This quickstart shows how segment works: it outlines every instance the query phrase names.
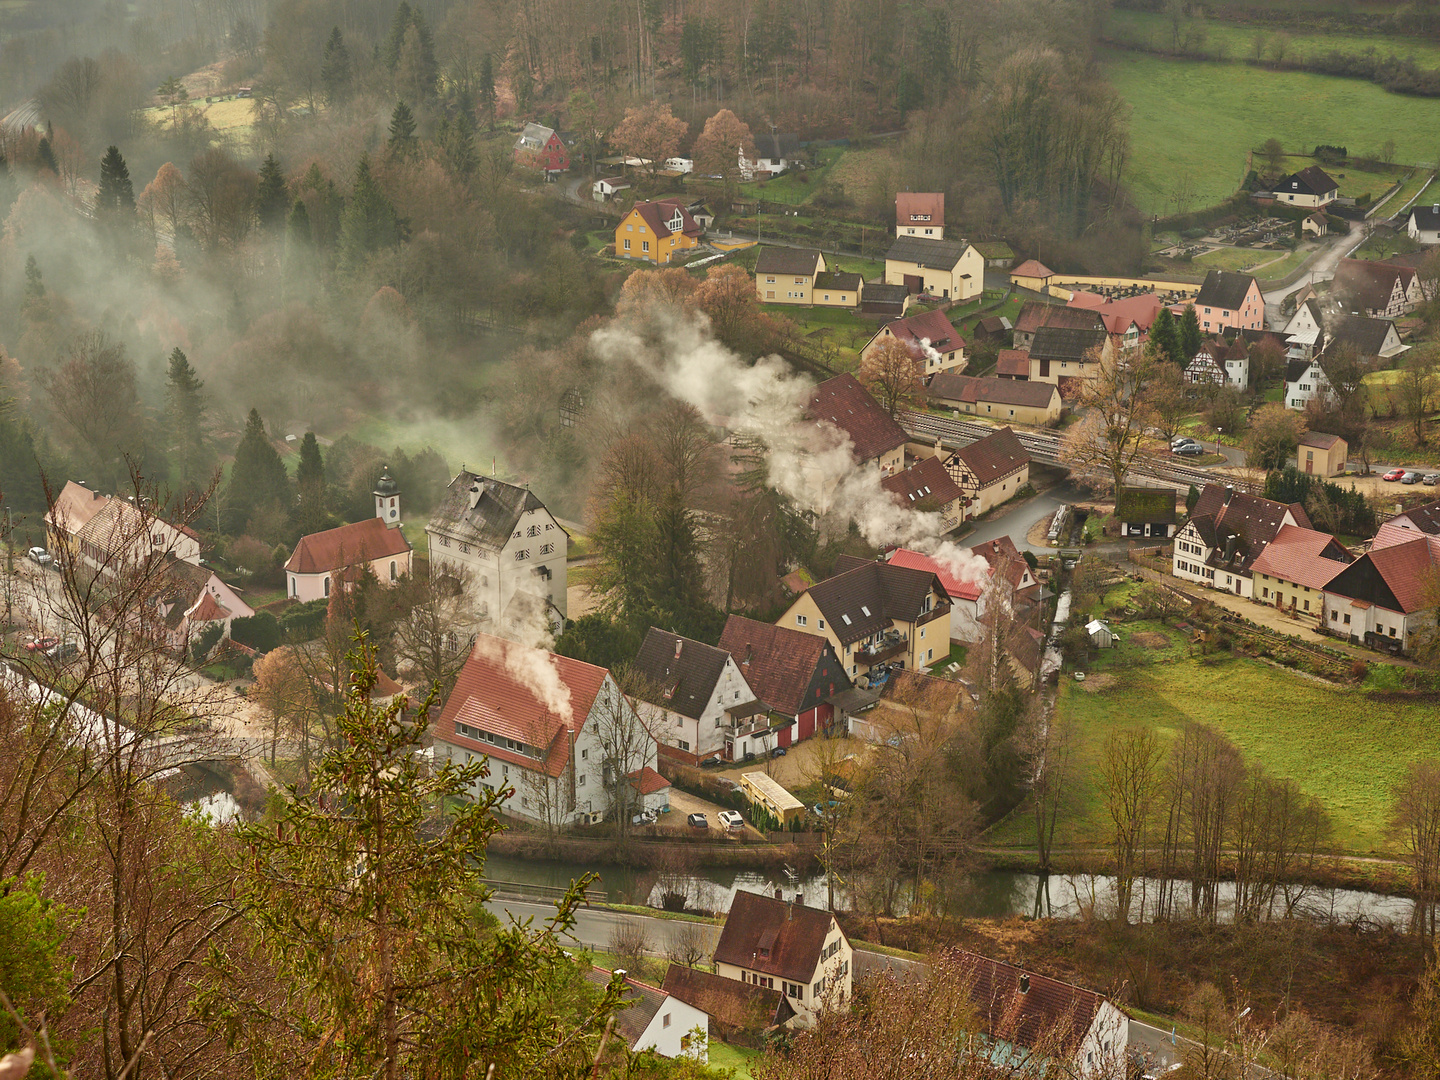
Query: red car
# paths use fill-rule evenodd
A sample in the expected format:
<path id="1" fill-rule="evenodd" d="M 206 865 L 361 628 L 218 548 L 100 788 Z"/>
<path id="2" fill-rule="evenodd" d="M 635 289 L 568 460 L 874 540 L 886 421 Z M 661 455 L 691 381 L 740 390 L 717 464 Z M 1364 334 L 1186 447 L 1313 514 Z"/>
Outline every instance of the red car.
<path id="1" fill-rule="evenodd" d="M 1382 478 L 1385 481 L 1399 481 L 1405 474 L 1404 468 L 1396 468 L 1384 474 Z"/>
<path id="2" fill-rule="evenodd" d="M 60 638 L 52 636 L 34 639 L 25 645 L 26 651 L 33 652 L 45 652 L 60 644 Z"/>

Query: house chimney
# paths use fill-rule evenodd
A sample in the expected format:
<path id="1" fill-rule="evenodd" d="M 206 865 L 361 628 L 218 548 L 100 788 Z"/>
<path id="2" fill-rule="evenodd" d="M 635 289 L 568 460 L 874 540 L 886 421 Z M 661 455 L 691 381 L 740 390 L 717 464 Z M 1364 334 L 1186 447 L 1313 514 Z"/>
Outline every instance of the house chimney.
<path id="1" fill-rule="evenodd" d="M 683 638 L 677 636 L 675 641 L 674 658 L 677 662 L 681 655 L 683 644 Z"/>
<path id="2" fill-rule="evenodd" d="M 474 482 L 469 489 L 469 493 L 470 497 L 469 502 L 470 509 L 474 509 L 478 506 L 482 493 L 482 488 L 479 482 Z"/>
<path id="3" fill-rule="evenodd" d="M 775 899 L 778 901 L 783 899 L 783 894 L 781 889 L 777 888 L 775 891 Z"/>
<path id="4" fill-rule="evenodd" d="M 1229 505 L 1234 494 L 1234 489 L 1233 485 L 1227 485 L 1223 505 L 1227 506 Z"/>
<path id="5" fill-rule="evenodd" d="M 1022 973 L 1019 977 L 1019 989 L 1022 994 L 1028 994 L 1030 986 L 1030 979 L 1028 974 Z"/>
<path id="6" fill-rule="evenodd" d="M 747 642 L 744 658 L 741 664 L 747 666 L 750 664 L 753 657 L 753 645 Z"/>
<path id="7" fill-rule="evenodd" d="M 804 898 L 803 893 L 798 893 L 797 891 L 795 898 L 795 902 L 797 906 L 804 907 Z"/>

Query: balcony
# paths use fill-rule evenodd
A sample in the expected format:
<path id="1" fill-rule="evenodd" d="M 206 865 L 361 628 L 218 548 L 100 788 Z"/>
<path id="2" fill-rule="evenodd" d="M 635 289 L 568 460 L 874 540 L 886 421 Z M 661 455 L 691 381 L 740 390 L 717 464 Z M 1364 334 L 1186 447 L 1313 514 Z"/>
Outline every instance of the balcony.
<path id="1" fill-rule="evenodd" d="M 916 620 L 916 625 L 919 626 L 929 623 L 949 612 L 951 605 L 947 602 L 941 602 L 933 607 L 931 610 L 920 615 Z"/>
<path id="2" fill-rule="evenodd" d="M 854 658 L 857 663 L 870 665 L 879 663 L 907 652 L 910 638 L 896 630 L 888 630 L 878 640 L 855 651 Z"/>

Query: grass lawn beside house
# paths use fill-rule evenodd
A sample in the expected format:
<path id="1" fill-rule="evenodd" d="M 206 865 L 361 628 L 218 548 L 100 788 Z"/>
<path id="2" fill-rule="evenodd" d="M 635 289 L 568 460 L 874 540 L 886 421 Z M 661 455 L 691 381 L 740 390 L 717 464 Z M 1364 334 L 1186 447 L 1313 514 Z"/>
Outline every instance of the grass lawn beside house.
<path id="1" fill-rule="evenodd" d="M 744 1048 L 720 1042 L 712 1038 L 708 1044 L 708 1064 L 711 1069 L 720 1070 L 734 1070 L 735 1080 L 752 1080 L 752 1067 L 759 1063 L 764 1056 L 763 1051 Z"/>

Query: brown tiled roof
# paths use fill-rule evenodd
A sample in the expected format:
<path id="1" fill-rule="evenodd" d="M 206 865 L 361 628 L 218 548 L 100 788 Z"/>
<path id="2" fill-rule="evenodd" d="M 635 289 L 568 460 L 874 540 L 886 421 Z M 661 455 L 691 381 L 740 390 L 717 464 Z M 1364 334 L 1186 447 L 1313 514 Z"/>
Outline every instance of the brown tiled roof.
<path id="1" fill-rule="evenodd" d="M 94 515 L 108 503 L 111 499 L 73 481 L 67 481 L 44 518 L 47 524 L 55 525 L 73 535 L 86 525 Z"/>
<path id="2" fill-rule="evenodd" d="M 908 437 L 900 426 L 864 388 L 852 374 L 846 373 L 827 380 L 816 387 L 806 408 L 806 416 L 813 421 L 829 421 L 850 437 L 856 462 L 864 462 L 876 458 L 904 444 Z"/>
<path id="3" fill-rule="evenodd" d="M 1440 500 L 1407 510 L 1396 518 L 1406 518 L 1413 526 L 1417 530 L 1428 535 L 1440 536 Z"/>
<path id="4" fill-rule="evenodd" d="M 372 518 L 301 537 L 284 568 L 288 572 L 310 574 L 332 572 L 342 568 L 409 552 L 412 548 L 399 528 L 391 528 L 379 517 Z"/>
<path id="5" fill-rule="evenodd" d="M 960 240 L 941 240 L 910 236 L 900 236 L 894 241 L 886 254 L 886 261 L 913 263 L 919 266 L 932 269 L 953 270 L 970 245 Z"/>
<path id="6" fill-rule="evenodd" d="M 997 352 L 996 375 L 1013 376 L 1023 381 L 1029 375 L 1029 354 L 1023 350 L 1007 349 Z"/>
<path id="7" fill-rule="evenodd" d="M 1421 536 L 1412 541 L 1382 548 L 1374 548 L 1331 579 L 1324 591 L 1372 603 L 1385 608 L 1407 614 L 1427 608 L 1426 585 L 1436 562 L 1428 537 Z"/>
<path id="8" fill-rule="evenodd" d="M 1341 441 L 1341 437 L 1317 432 L 1307 432 L 1298 440 L 1298 445 L 1329 450 Z"/>
<path id="9" fill-rule="evenodd" d="M 474 747 L 475 751 L 529 769 L 540 769 L 552 777 L 559 776 L 570 756 L 570 734 L 579 734 L 609 673 L 606 669 L 483 634 L 479 635 L 434 728 L 435 736 L 456 745 Z M 560 715 L 544 702 L 532 679 L 527 679 L 521 665 L 547 665 L 553 669 L 560 685 L 569 695 L 568 715 Z M 547 751 L 544 762 L 455 733 L 457 720 L 491 733 L 517 740 Z"/>
<path id="10" fill-rule="evenodd" d="M 704 231 L 693 219 L 679 199 L 635 203 L 634 209 L 654 232 L 658 239 L 663 239 L 671 235 L 673 231 L 667 223 L 674 218 L 674 211 L 678 210 L 681 217 L 681 227 L 678 231 L 688 236 L 700 236 Z"/>
<path id="11" fill-rule="evenodd" d="M 944 505 L 960 498 L 963 492 L 949 475 L 940 459 L 935 457 L 923 459 L 909 468 L 882 480 L 882 487 L 898 497 L 906 506 L 914 506 L 927 500 L 936 505 Z"/>
<path id="12" fill-rule="evenodd" d="M 807 692 L 829 644 L 825 638 L 730 614 L 720 640 L 720 647 L 733 656 L 755 695 L 777 712 L 792 716 L 799 714 Z"/>
<path id="13" fill-rule="evenodd" d="M 812 249 L 770 246 L 763 247 L 757 258 L 756 267 L 756 274 L 773 274 L 813 276 L 824 259 L 820 251 Z"/>
<path id="14" fill-rule="evenodd" d="M 1397 279 L 1403 277 L 1402 269 L 1385 263 L 1361 259 L 1347 258 L 1340 261 L 1331 284 L 1331 295 L 1334 300 L 1360 310 L 1383 310 L 1389 306 Z"/>
<path id="15" fill-rule="evenodd" d="M 944 226 L 944 193 L 899 192 L 896 196 L 896 218 L 897 226 L 914 225 Z"/>
<path id="16" fill-rule="evenodd" d="M 1340 315 L 1332 318 L 1326 328 L 1332 336 L 1324 348 L 1327 353 L 1333 348 L 1349 346 L 1361 357 L 1379 357 L 1393 325 L 1392 320 L 1354 315 Z"/>
<path id="17" fill-rule="evenodd" d="M 1256 280 L 1253 276 L 1236 271 L 1220 270 L 1209 270 L 1194 302 L 1197 307 L 1207 306 L 1232 311 L 1242 309 L 1246 297 Z"/>
<path id="18" fill-rule="evenodd" d="M 1043 409 L 1050 406 L 1058 394 L 1055 384 L 1036 381 L 958 375 L 951 372 L 941 372 L 933 376 L 927 389 L 932 399 L 973 403 L 987 403 Z M 1026 353 L 1020 352 L 1018 356 L 1025 357 Z"/>
<path id="19" fill-rule="evenodd" d="M 624 978 L 625 988 L 622 994 L 622 1004 L 615 1016 L 615 1025 L 632 1050 L 647 1030 L 667 998 L 667 994 L 661 990 L 632 978 L 627 973 Z M 591 966 L 585 973 L 585 979 L 603 990 L 610 983 L 613 973 L 605 969 Z"/>
<path id="20" fill-rule="evenodd" d="M 1333 536 L 1311 529 L 1284 525 L 1251 566 L 1252 573 L 1258 573 L 1321 591 L 1353 558 Z"/>
<path id="21" fill-rule="evenodd" d="M 198 602 L 186 613 L 186 617 L 193 623 L 220 621 L 230 616 L 230 611 L 216 600 L 207 590 L 201 596 Z"/>
<path id="22" fill-rule="evenodd" d="M 1037 260 L 1031 259 L 1024 262 L 1010 271 L 1012 277 L 1017 276 L 1043 278 L 1053 276 L 1054 272 Z"/>
<path id="23" fill-rule="evenodd" d="M 945 591 L 933 573 L 885 563 L 865 561 L 812 586 L 808 593 L 842 644 L 847 644 L 891 628 L 892 621 L 915 622 L 922 613 L 923 604 L 932 588 Z"/>
<path id="24" fill-rule="evenodd" d="M 881 329 L 882 334 L 886 329 L 895 337 L 911 346 L 911 354 L 918 358 L 922 355 L 921 342 L 926 341 L 935 351 L 946 355 L 962 349 L 966 343 L 950 322 L 944 311 L 937 309 L 931 311 L 894 320 Z"/>
<path id="25" fill-rule="evenodd" d="M 1104 1001 L 1100 994 L 970 952 L 958 951 L 951 955 L 959 964 L 970 1002 L 991 1036 L 1028 1049 L 1051 1040 L 1057 1040 L 1065 1051 L 1072 1053 L 1079 1049 Z"/>
<path id="26" fill-rule="evenodd" d="M 984 487 L 1007 476 L 1028 464 L 1030 459 L 1012 430 L 1007 425 L 954 453 L 975 475 L 980 486 Z"/>
<path id="27" fill-rule="evenodd" d="M 813 288 L 817 290 L 827 289 L 841 291 L 858 292 L 864 283 L 861 274 L 848 272 L 823 272 L 816 275 Z"/>
<path id="28" fill-rule="evenodd" d="M 1216 549 L 1208 559 L 1210 565 L 1245 573 L 1283 526 L 1285 514 L 1289 512 L 1295 524 L 1305 529 L 1313 527 L 1303 507 L 1299 503 L 1284 504 L 1239 492 L 1230 492 L 1230 502 L 1226 504 L 1227 489 L 1217 484 L 1207 484 L 1189 518 L 1207 546 Z M 1232 535 L 1236 538 L 1232 560 L 1227 561 L 1222 555 Z"/>
<path id="29" fill-rule="evenodd" d="M 1337 189 L 1336 183 L 1318 166 L 1311 165 L 1295 173 L 1283 177 L 1275 183 L 1275 192 L 1301 192 L 1318 196 L 1325 195 Z"/>
<path id="30" fill-rule="evenodd" d="M 711 699 L 729 656 L 724 650 L 651 626 L 634 661 L 634 668 L 652 685 L 643 696 L 653 704 L 693 719 L 698 719 Z"/>
<path id="31" fill-rule="evenodd" d="M 1015 320 L 1015 329 L 1020 332 L 1033 333 L 1043 326 L 1053 326 L 1077 329 L 1104 330 L 1104 324 L 1098 313 L 1092 310 L 1038 301 L 1026 301 Z"/>
<path id="32" fill-rule="evenodd" d="M 712 1022 L 734 1031 L 763 1030 L 783 1023 L 795 1014 L 780 991 L 671 963 L 667 969 L 662 988 L 670 996 L 707 1014 Z"/>
<path id="33" fill-rule="evenodd" d="M 1106 343 L 1108 332 L 1102 324 L 1100 329 L 1085 329 L 1047 325 L 1037 328 L 1029 352 L 1034 359 L 1064 360 L 1087 363 L 1087 354 L 1091 349 L 1102 348 Z M 1097 315 L 1093 312 L 1085 313 L 1091 315 Z"/>
<path id="34" fill-rule="evenodd" d="M 716 963 L 725 963 L 795 982 L 808 983 L 819 961 L 825 940 L 835 922 L 831 913 L 737 889 L 714 953 Z"/>

